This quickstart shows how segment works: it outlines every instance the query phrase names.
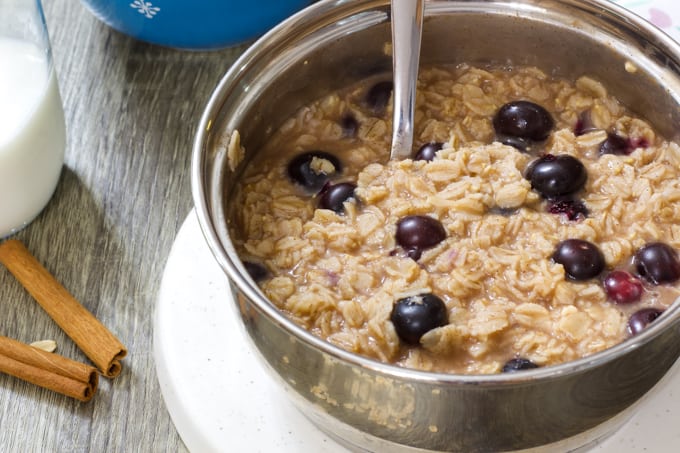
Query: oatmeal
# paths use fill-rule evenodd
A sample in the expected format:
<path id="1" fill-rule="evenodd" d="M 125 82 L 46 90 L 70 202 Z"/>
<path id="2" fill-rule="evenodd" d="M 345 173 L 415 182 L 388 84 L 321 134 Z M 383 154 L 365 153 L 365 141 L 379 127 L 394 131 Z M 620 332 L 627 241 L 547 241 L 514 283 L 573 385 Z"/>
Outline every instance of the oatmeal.
<path id="1" fill-rule="evenodd" d="M 415 122 L 417 145 L 412 159 L 389 161 L 391 83 L 376 79 L 328 96 L 304 108 L 285 123 L 246 172 L 237 191 L 239 209 L 232 225 L 236 246 L 247 268 L 269 299 L 295 321 L 318 336 L 346 350 L 402 366 L 426 370 L 472 374 L 506 372 L 552 365 L 583 357 L 612 346 L 645 328 L 677 298 L 680 269 L 676 250 L 680 245 L 680 147 L 657 136 L 651 126 L 622 107 L 600 82 L 584 76 L 573 82 L 552 78 L 535 68 L 485 69 L 464 66 L 423 68 L 420 73 Z"/>

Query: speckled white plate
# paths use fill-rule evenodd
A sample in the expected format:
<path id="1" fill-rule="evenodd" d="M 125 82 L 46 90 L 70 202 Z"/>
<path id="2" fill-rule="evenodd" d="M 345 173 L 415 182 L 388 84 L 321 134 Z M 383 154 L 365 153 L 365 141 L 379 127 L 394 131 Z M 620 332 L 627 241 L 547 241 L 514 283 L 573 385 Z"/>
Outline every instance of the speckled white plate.
<path id="1" fill-rule="evenodd" d="M 301 452 L 338 453 L 346 451 L 325 436 L 304 417 L 278 388 L 254 355 L 243 328 L 239 323 L 226 277 L 213 258 L 204 240 L 193 210 L 180 230 L 168 258 L 155 310 L 154 333 L 154 350 L 157 372 L 163 396 L 173 421 L 184 443 L 192 452 Z"/>
<path id="2" fill-rule="evenodd" d="M 202 236 L 195 213 L 191 212 L 179 232 L 167 262 L 155 311 L 154 351 L 159 381 L 165 402 L 178 432 L 189 449 L 194 452 L 228 451 L 237 452 L 287 452 L 346 453 L 345 449 L 323 434 L 296 409 L 267 373 L 251 350 L 245 331 L 239 323 L 226 278 L 212 256 Z M 657 386 L 623 427 L 591 451 L 600 453 L 657 452 L 662 453 L 680 451 L 680 365 L 679 361 L 665 379 Z"/>

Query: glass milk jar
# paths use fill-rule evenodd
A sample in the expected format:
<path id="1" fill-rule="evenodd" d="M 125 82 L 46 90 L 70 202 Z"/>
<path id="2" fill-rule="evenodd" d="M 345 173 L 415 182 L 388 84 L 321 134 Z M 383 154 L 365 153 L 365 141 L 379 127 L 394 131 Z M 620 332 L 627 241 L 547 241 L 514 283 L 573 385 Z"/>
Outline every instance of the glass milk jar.
<path id="1" fill-rule="evenodd" d="M 63 164 L 65 145 L 65 128 L 64 115 L 51 56 L 50 45 L 41 5 L 39 0 L 0 0 L 0 238 L 7 236 L 24 227 L 39 214 L 49 201 L 56 187 Z"/>

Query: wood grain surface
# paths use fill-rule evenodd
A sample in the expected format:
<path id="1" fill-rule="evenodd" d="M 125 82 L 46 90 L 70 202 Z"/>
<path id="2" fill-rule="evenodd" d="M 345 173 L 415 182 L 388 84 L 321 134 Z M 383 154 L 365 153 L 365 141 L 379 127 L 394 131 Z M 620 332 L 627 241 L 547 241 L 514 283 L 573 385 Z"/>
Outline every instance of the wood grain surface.
<path id="1" fill-rule="evenodd" d="M 239 47 L 216 52 L 191 52 L 168 49 L 139 42 L 114 31 L 95 19 L 78 0 L 43 0 L 66 117 L 67 135 L 66 161 L 56 193 L 44 212 L 28 227 L 14 236 L 24 242 L 37 259 L 87 308 L 120 339 L 129 350 L 120 376 L 113 380 L 102 378 L 95 398 L 87 404 L 0 374 L 0 452 L 127 452 L 186 451 L 163 402 L 155 370 L 152 345 L 154 304 L 166 259 L 180 225 L 192 207 L 189 172 L 192 138 L 202 110 L 216 83 L 245 47 Z M 0 268 L 0 334 L 28 343 L 45 339 L 55 339 L 60 354 L 89 364 L 83 354 L 4 268 Z"/>

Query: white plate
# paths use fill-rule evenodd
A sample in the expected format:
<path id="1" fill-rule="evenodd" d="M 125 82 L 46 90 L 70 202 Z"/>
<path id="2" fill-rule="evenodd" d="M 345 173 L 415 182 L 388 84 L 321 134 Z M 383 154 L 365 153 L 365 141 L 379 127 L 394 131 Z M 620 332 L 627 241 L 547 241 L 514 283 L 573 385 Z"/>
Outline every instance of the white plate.
<path id="1" fill-rule="evenodd" d="M 296 409 L 267 373 L 252 352 L 245 331 L 239 323 L 226 278 L 212 256 L 203 238 L 193 210 L 179 232 L 166 265 L 155 313 L 154 350 L 157 370 L 163 396 L 177 430 L 189 449 L 196 452 L 222 451 L 245 452 L 290 452 L 347 453 L 345 449 L 323 434 Z M 668 376 L 652 392 L 622 429 L 591 450 L 598 453 L 657 452 L 679 451 L 680 438 L 680 361 Z"/>
<path id="2" fill-rule="evenodd" d="M 274 382 L 254 356 L 242 325 L 237 322 L 237 315 L 226 277 L 214 260 L 204 240 L 193 210 L 180 230 L 168 258 L 155 310 L 154 349 L 157 372 L 163 396 L 173 421 L 183 441 L 191 451 L 200 452 L 220 451 L 243 452 L 308 452 L 340 453 L 346 451 L 330 440 L 312 425 L 275 386 Z"/>

